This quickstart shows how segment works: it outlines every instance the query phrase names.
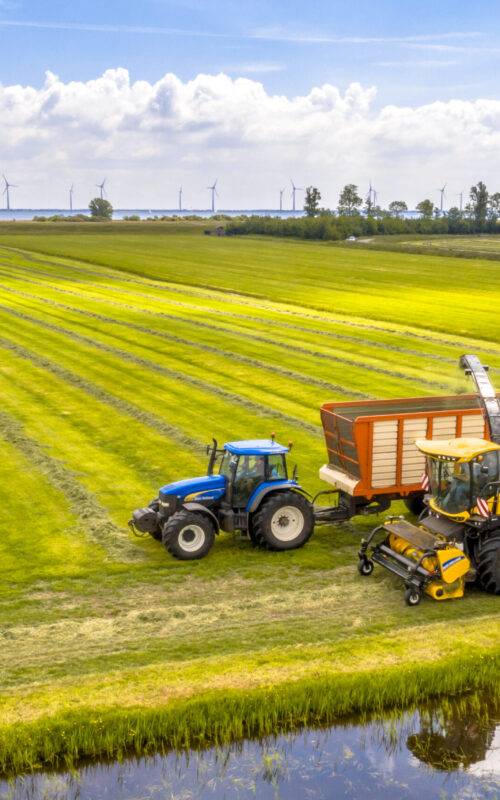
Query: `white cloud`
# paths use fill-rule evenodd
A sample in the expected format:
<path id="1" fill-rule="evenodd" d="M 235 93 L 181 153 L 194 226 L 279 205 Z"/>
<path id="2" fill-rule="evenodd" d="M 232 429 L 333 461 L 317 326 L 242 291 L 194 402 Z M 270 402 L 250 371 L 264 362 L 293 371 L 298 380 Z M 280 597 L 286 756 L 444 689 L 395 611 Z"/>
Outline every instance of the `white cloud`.
<path id="1" fill-rule="evenodd" d="M 277 207 L 279 190 L 293 178 L 297 186 L 318 185 L 326 205 L 335 206 L 340 188 L 349 181 L 359 184 L 363 191 L 370 175 L 384 205 L 397 196 L 412 205 L 427 195 L 437 201 L 436 186 L 448 182 L 449 197 L 483 178 L 493 191 L 500 189 L 500 101 L 489 100 L 437 102 L 414 108 L 389 105 L 376 112 L 372 109 L 377 90 L 352 83 L 344 93 L 329 84 L 314 88 L 305 96 L 268 95 L 261 83 L 245 78 L 232 79 L 226 75 L 200 75 L 185 83 L 172 73 L 153 84 L 143 81 L 131 83 L 126 69 L 112 69 L 93 81 L 64 83 L 49 71 L 43 87 L 0 86 L 0 171 L 20 187 L 12 192 L 12 204 L 27 207 L 59 205 L 67 199 L 66 187 L 75 182 L 75 202 L 83 207 L 95 193 L 94 184 L 107 175 L 110 200 L 118 207 L 175 207 L 178 187 L 182 184 L 187 207 L 207 207 L 209 196 L 206 188 L 217 176 L 220 207 Z"/>

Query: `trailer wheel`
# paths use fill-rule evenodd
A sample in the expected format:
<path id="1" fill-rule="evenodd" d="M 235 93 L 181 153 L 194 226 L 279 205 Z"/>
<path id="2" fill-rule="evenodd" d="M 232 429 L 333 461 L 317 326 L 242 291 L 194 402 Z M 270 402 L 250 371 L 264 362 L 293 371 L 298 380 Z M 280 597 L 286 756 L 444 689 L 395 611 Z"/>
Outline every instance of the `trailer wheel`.
<path id="1" fill-rule="evenodd" d="M 150 534 L 154 539 L 158 541 L 162 541 L 162 532 L 160 526 L 157 526 L 154 531 L 151 531 Z M 157 513 L 159 512 L 160 508 L 159 502 L 159 498 L 156 498 L 149 503 L 148 502 L 148 507 Z"/>
<path id="2" fill-rule="evenodd" d="M 496 536 L 485 541 L 478 552 L 477 559 L 477 566 L 479 582 L 482 588 L 486 591 L 496 595 L 500 595 L 500 537 Z"/>
<path id="3" fill-rule="evenodd" d="M 421 591 L 417 588 L 411 586 L 406 589 L 404 596 L 405 603 L 409 606 L 415 606 L 419 604 L 421 599 L 422 595 Z"/>
<path id="4" fill-rule="evenodd" d="M 368 559 L 359 559 L 357 567 L 358 571 L 361 576 L 368 576 L 372 574 L 374 567 L 374 565 L 372 561 Z"/>
<path id="5" fill-rule="evenodd" d="M 423 493 L 419 493 L 421 494 L 410 495 L 402 499 L 407 509 L 416 516 L 419 516 L 426 507 L 423 497 L 424 497 Z"/>
<path id="6" fill-rule="evenodd" d="M 302 495 L 295 491 L 273 493 L 269 498 L 264 500 L 252 519 L 252 531 L 257 543 L 271 550 L 280 551 L 293 549 L 303 546 L 308 540 L 314 531 L 314 517 L 311 503 Z"/>
<path id="7" fill-rule="evenodd" d="M 208 553 L 214 542 L 215 532 L 211 521 L 205 514 L 183 510 L 173 514 L 163 527 L 162 538 L 163 544 L 171 555 L 180 560 L 193 560 L 202 558 Z"/>

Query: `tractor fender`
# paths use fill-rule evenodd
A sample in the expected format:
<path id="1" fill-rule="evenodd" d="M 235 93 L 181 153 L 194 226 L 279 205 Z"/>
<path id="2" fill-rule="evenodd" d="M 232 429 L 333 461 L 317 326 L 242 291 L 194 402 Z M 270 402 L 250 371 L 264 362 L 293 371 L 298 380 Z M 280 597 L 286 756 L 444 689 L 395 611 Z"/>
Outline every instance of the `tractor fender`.
<path id="1" fill-rule="evenodd" d="M 199 503 L 193 502 L 185 502 L 182 507 L 190 511 L 198 512 L 203 513 L 211 518 L 215 526 L 215 530 L 216 534 L 219 534 L 219 523 L 217 518 L 213 512 L 205 506 Z"/>
<path id="2" fill-rule="evenodd" d="M 303 495 L 309 494 L 306 490 L 295 481 L 272 481 L 274 482 L 264 483 L 255 490 L 248 503 L 246 510 L 250 513 L 256 511 L 265 496 L 272 492 L 287 489 L 291 490 Z"/>

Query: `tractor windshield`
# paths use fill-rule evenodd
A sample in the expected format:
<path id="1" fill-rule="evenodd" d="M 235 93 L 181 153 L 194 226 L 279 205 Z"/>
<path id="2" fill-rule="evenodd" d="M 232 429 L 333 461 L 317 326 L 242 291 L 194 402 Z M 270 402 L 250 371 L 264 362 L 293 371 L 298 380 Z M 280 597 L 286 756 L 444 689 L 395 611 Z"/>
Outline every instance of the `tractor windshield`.
<path id="1" fill-rule="evenodd" d="M 435 505 L 445 513 L 456 514 L 469 510 L 471 506 L 471 480 L 470 463 L 451 460 L 437 459 L 429 457 L 428 462 L 432 493 Z"/>

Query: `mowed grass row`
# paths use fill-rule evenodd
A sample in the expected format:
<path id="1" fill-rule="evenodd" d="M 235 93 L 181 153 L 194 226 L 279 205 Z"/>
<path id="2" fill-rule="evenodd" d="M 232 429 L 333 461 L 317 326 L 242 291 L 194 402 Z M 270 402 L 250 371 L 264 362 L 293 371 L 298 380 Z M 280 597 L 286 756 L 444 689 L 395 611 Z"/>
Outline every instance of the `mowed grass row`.
<path id="1" fill-rule="evenodd" d="M 361 375 L 367 372 L 365 383 L 369 382 L 371 373 L 383 374 L 386 384 L 386 394 L 400 391 L 401 378 L 413 379 L 413 390 L 420 384 L 424 390 L 444 388 L 443 373 L 456 379 L 456 357 L 452 358 L 453 350 L 448 346 L 449 355 L 439 354 L 445 348 L 428 346 L 429 352 L 415 350 L 390 342 L 379 342 L 372 339 L 363 339 L 359 330 L 357 337 L 288 325 L 287 327 L 277 324 L 272 328 L 256 318 L 237 323 L 229 315 L 208 323 L 206 312 L 192 307 L 180 309 L 176 307 L 169 312 L 152 310 L 150 300 L 147 309 L 120 302 L 116 299 L 89 298 L 81 293 L 59 290 L 55 298 L 53 289 L 39 290 L 37 295 L 21 289 L 17 283 L 16 288 L 7 287 L 9 292 L 14 297 L 36 300 L 37 304 L 65 311 L 73 311 L 98 321 L 119 324 L 147 337 L 154 335 L 168 339 L 191 350 L 197 348 L 223 359 L 231 359 L 250 365 L 265 366 L 277 372 L 293 375 L 302 382 L 318 383 L 325 389 L 336 391 L 342 390 L 352 395 L 359 390 L 359 382 L 354 375 L 354 386 L 346 387 L 333 383 L 328 377 L 338 378 L 339 369 L 358 367 Z M 282 349 L 293 356 L 294 371 L 283 365 Z M 425 372 L 421 369 L 424 354 L 428 359 Z M 363 348 L 363 363 L 359 364 L 360 349 Z M 496 356 L 500 364 L 500 353 Z"/>
<path id="2" fill-rule="evenodd" d="M 320 242 L 307 242 L 259 237 L 210 238 L 201 236 L 202 228 L 195 225 L 189 230 L 168 223 L 155 225 L 155 231 L 136 225 L 123 230 L 111 225 L 91 230 L 82 226 L 41 228 L 35 224 L 15 224 L 1 228 L 3 244 L 44 253 L 79 259 L 178 283 L 215 288 L 323 310 L 340 309 L 345 313 L 372 319 L 426 327 L 436 331 L 489 339 L 498 326 L 495 312 L 488 300 L 498 290 L 499 279 L 495 265 L 485 260 L 469 260 L 384 252 L 351 250 Z"/>
<path id="3" fill-rule="evenodd" d="M 128 304 L 135 302 L 138 309 L 150 313 L 174 306 L 184 306 L 191 314 L 201 311 L 206 325 L 217 315 L 246 321 L 251 327 L 264 325 L 298 331 L 300 336 L 309 329 L 317 337 L 323 336 L 341 340 L 352 339 L 353 343 L 387 347 L 412 353 L 408 345 L 418 352 L 426 352 L 430 358 L 439 357 L 443 347 L 456 345 L 461 347 L 471 342 L 452 334 L 457 325 L 451 325 L 445 335 L 437 334 L 429 328 L 409 329 L 407 325 L 393 323 L 375 323 L 368 318 L 342 316 L 342 306 L 333 305 L 327 313 L 306 309 L 302 306 L 285 305 L 276 301 L 258 300 L 234 292 L 228 293 L 130 277 L 123 277 L 123 273 L 103 268 L 97 273 L 98 267 L 71 262 L 71 266 L 61 260 L 46 261 L 40 256 L 13 251 L 9 248 L 1 248 L 0 252 L 6 252 L 14 267 L 4 264 L 2 275 L 18 282 L 24 278 L 32 285 L 35 272 L 37 291 L 42 284 L 40 278 L 47 279 L 50 290 L 73 292 L 77 288 L 76 297 L 87 291 L 93 300 L 105 299 L 109 302 L 119 300 Z M 499 352 L 493 340 L 482 342 L 475 336 L 475 347 L 488 351 Z M 34 269 L 33 264 L 43 264 L 43 271 Z"/>
<path id="4" fill-rule="evenodd" d="M 208 361 L 206 353 L 214 355 L 208 362 L 216 380 L 219 366 L 230 358 L 245 365 L 239 372 L 247 372 L 253 361 L 257 367 L 266 367 L 272 372 L 272 381 L 277 373 L 291 376 L 334 392 L 344 391 L 349 395 L 397 396 L 401 394 L 401 378 L 408 376 L 405 393 L 424 394 L 468 388 L 457 372 L 456 359 L 466 345 L 446 346 L 447 356 L 439 355 L 436 350 L 444 350 L 430 342 L 428 358 L 423 369 L 422 354 L 383 341 L 373 346 L 368 339 L 363 348 L 363 357 L 360 364 L 359 355 L 363 340 L 359 336 L 355 342 L 326 340 L 321 331 L 314 332 L 286 330 L 286 336 L 272 328 L 270 336 L 264 324 L 244 328 L 218 320 L 216 325 L 197 318 L 190 309 L 181 315 L 169 313 L 166 318 L 149 308 L 143 311 L 131 306 L 124 308 L 114 299 L 105 300 L 101 298 L 96 311 L 96 300 L 83 298 L 80 293 L 70 292 L 69 299 L 78 306 L 78 313 L 104 322 L 108 329 L 114 320 L 119 320 L 120 325 L 147 336 L 148 332 L 174 342 L 174 352 L 184 347 L 183 360 L 187 361 L 191 355 L 195 370 L 199 368 L 199 348 L 203 351 L 204 362 Z M 44 304 L 66 311 L 73 306 L 61 302 L 61 294 L 58 301 L 44 296 Z M 10 291 L 17 296 L 33 300 L 33 295 L 20 289 Z M 289 367 L 290 354 L 284 350 L 292 350 L 294 370 Z M 488 358 L 491 364 L 500 363 L 498 357 Z M 109 317 L 102 313 L 108 303 Z M 238 367 L 232 368 L 238 375 Z"/>
<path id="5" fill-rule="evenodd" d="M 214 434 L 222 441 L 277 432 L 278 440 L 294 439 L 300 478 L 311 491 L 321 488 L 316 472 L 325 459 L 318 407 L 325 399 L 431 393 L 439 383 L 444 393 L 453 392 L 455 356 L 467 348 L 454 329 L 442 344 L 432 331 L 322 311 L 210 288 L 168 284 L 72 260 L 66 268 L 57 258 L 7 252 L 1 251 L 0 345 L 1 439 L 7 454 L 0 498 L 16 489 L 8 510 L 10 558 L 0 599 L 2 630 L 0 764 L 22 767 L 46 759 L 117 750 L 129 741 L 143 747 L 141 720 L 154 716 L 149 743 L 172 742 L 171 724 L 188 737 L 200 734 L 200 719 L 208 738 L 242 730 L 260 686 L 268 686 L 268 707 L 287 697 L 287 720 L 315 718 L 300 703 L 292 682 L 327 683 L 332 692 L 326 713 L 370 704 L 371 669 L 405 673 L 405 684 L 417 687 L 417 666 L 428 661 L 437 676 L 442 661 L 470 660 L 451 682 L 437 681 L 436 691 L 463 687 L 463 675 L 476 675 L 478 685 L 491 681 L 496 657 L 491 648 L 499 636 L 497 600 L 471 588 L 462 602 L 445 604 L 424 602 L 416 613 L 403 605 L 401 583 L 380 570 L 367 582 L 359 578 L 355 566 L 360 537 L 377 522 L 359 517 L 353 523 L 317 530 L 306 548 L 288 553 L 267 553 L 221 534 L 207 559 L 192 564 L 175 562 L 157 541 L 132 539 L 125 525 L 133 506 L 145 504 L 167 480 L 203 473 L 206 462 L 202 447 Z M 242 703 L 230 726 L 207 712 L 204 703 L 221 710 L 223 697 L 235 690 Z M 35 485 L 44 496 L 34 529 L 45 555 L 41 558 L 26 542 Z M 333 700 L 340 677 L 366 689 L 342 704 Z M 401 681 L 382 694 L 388 703 L 402 701 Z M 492 365 L 500 348 L 484 339 L 479 345 L 493 354 Z M 113 719 L 103 738 L 95 719 Z M 481 653 L 489 669 L 471 667 Z M 130 739 L 119 719 L 137 727 Z M 211 262 L 200 257 L 199 268 L 211 272 Z M 270 724 L 262 708 L 261 725 Z M 25 721 L 20 739 L 19 714 Z"/>

